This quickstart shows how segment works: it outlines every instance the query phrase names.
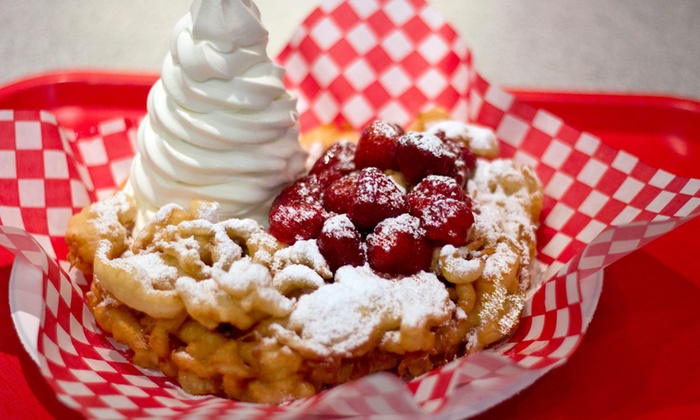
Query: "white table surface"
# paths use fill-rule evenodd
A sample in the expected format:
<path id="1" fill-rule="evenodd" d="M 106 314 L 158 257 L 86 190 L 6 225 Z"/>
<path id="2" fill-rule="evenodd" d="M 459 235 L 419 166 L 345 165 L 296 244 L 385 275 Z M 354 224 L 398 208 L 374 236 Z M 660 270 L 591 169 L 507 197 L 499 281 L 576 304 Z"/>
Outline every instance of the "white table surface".
<path id="1" fill-rule="evenodd" d="M 636 92 L 678 96 L 700 99 L 700 0 L 430 0 L 472 47 L 477 70 L 488 80 L 500 86 L 552 90 Z M 68 69 L 108 69 L 157 72 L 167 51 L 169 34 L 177 19 L 188 11 L 191 0 L 0 0 L 0 85 L 37 73 Z M 274 56 L 280 51 L 296 27 L 321 0 L 256 0 L 270 33 L 269 53 Z"/>

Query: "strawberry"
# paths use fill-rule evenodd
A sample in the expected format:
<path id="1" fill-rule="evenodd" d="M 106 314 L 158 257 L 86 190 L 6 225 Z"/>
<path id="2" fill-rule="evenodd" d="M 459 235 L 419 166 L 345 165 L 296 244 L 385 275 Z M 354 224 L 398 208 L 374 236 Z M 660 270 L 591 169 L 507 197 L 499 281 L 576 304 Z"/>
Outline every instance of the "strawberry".
<path id="1" fill-rule="evenodd" d="M 452 198 L 462 201 L 466 200 L 467 198 L 466 192 L 462 189 L 454 178 L 446 176 L 436 175 L 429 175 L 416 185 L 408 195 L 410 200 L 411 196 L 427 196 L 438 195 L 443 197 Z"/>
<path id="2" fill-rule="evenodd" d="M 416 195 L 410 201 L 410 214 L 420 219 L 421 226 L 425 231 L 425 236 L 438 246 L 449 244 L 459 247 L 465 244 L 468 231 L 474 221 L 470 199 L 463 200 L 437 195 Z"/>
<path id="3" fill-rule="evenodd" d="M 371 230 L 382 220 L 408 212 L 408 204 L 402 189 L 380 170 L 374 167 L 361 169 L 358 178 L 353 200 L 348 209 L 348 216 L 359 230 Z"/>
<path id="4" fill-rule="evenodd" d="M 343 140 L 331 145 L 315 163 L 309 174 L 317 175 L 319 182 L 324 188 L 330 185 L 330 184 L 344 175 L 355 170 L 355 165 L 354 160 L 356 149 L 356 144 L 348 141 Z"/>
<path id="5" fill-rule="evenodd" d="M 379 223 L 367 238 L 367 258 L 371 267 L 378 272 L 397 275 L 411 275 L 423 270 L 428 270 L 432 259 L 432 247 L 423 235 L 424 231 L 420 226 L 420 220 L 408 214 L 402 214 L 397 217 L 387 219 Z"/>
<path id="6" fill-rule="evenodd" d="M 346 213 L 350 219 L 359 230 L 371 230 L 377 223 L 386 218 L 408 212 L 408 204 L 402 190 L 386 175 L 377 168 L 371 167 L 345 175 L 330 185 L 323 193 L 323 200 L 324 208 L 329 212 L 340 214 Z"/>
<path id="7" fill-rule="evenodd" d="M 355 192 L 357 188 L 358 181 L 360 174 L 359 170 L 343 176 L 328 186 L 324 191 L 322 197 L 324 208 L 329 212 L 339 214 L 343 214 L 348 212 L 351 205 L 355 199 Z"/>
<path id="8" fill-rule="evenodd" d="M 370 167 L 376 167 L 382 170 L 390 169 L 394 170 L 398 169 L 396 161 L 396 150 L 398 137 L 403 134 L 403 130 L 399 126 L 381 121 L 375 121 L 364 129 L 358 142 L 355 157 L 355 166 L 359 169 Z"/>
<path id="9" fill-rule="evenodd" d="M 291 245 L 300 240 L 314 239 L 318 236 L 323 226 L 326 215 L 322 207 L 317 203 L 315 204 L 300 201 L 281 204 L 272 208 L 269 215 L 269 233 L 276 237 L 280 241 L 285 243 Z"/>
<path id="10" fill-rule="evenodd" d="M 319 182 L 316 175 L 308 175 L 299 179 L 282 191 L 274 200 L 272 204 L 272 208 L 285 204 L 301 202 L 305 202 L 311 204 L 319 203 L 321 198 L 322 191 L 322 187 Z"/>
<path id="11" fill-rule="evenodd" d="M 443 140 L 446 147 L 457 156 L 452 171 L 450 171 L 449 176 L 453 177 L 463 188 L 475 169 L 476 163 L 476 156 L 466 144 L 459 140 L 448 139 Z M 443 132 L 438 132 L 438 136 Z"/>
<path id="12" fill-rule="evenodd" d="M 444 142 L 436 136 L 427 133 L 419 132 L 408 132 L 401 136 L 398 141 L 396 152 L 396 156 L 398 167 L 409 184 L 415 185 L 428 175 L 449 175 L 453 168 L 457 156 L 450 148 L 446 147 Z"/>
<path id="13" fill-rule="evenodd" d="M 360 234 L 346 215 L 337 215 L 326 220 L 317 239 L 318 246 L 321 253 L 328 263 L 333 272 L 345 265 L 360 266 L 366 263 L 365 247 Z"/>

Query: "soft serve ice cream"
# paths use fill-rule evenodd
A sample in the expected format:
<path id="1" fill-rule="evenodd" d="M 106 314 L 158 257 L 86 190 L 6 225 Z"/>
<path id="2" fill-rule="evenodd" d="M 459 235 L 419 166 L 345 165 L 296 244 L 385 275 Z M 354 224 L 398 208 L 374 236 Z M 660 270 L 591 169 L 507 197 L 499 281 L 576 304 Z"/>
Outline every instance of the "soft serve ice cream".
<path id="1" fill-rule="evenodd" d="M 296 100 L 283 86 L 284 69 L 274 64 L 266 53 L 268 33 L 262 24 L 259 11 L 251 0 L 195 0 L 188 15 L 179 20 L 172 33 L 170 51 L 164 62 L 160 79 L 150 91 L 147 105 L 148 115 L 138 129 L 138 151 L 132 167 L 130 185 L 143 214 L 148 214 L 169 203 L 175 203 L 187 208 L 192 198 L 219 202 L 221 217 L 249 217 L 265 223 L 270 201 L 303 171 L 306 155 L 299 145 Z"/>

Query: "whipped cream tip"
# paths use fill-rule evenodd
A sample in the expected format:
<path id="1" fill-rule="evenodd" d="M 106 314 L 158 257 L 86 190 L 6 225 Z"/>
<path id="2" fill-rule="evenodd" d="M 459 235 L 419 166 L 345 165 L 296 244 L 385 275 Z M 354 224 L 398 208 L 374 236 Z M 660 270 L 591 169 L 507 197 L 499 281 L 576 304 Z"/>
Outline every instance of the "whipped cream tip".
<path id="1" fill-rule="evenodd" d="M 251 0 L 195 0 L 191 7 L 190 12 L 192 23 L 191 35 L 194 40 L 201 40 L 212 43 L 219 51 L 230 52 L 236 49 L 258 44 L 267 45 L 268 37 L 268 32 L 263 26 L 259 9 Z"/>

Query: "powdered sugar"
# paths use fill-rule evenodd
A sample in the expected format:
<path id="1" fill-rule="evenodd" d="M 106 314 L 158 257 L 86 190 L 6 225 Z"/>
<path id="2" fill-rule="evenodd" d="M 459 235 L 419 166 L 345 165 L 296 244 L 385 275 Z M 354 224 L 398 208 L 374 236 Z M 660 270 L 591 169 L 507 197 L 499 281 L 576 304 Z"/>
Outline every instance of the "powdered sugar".
<path id="1" fill-rule="evenodd" d="M 490 241 L 496 242 L 499 236 L 504 235 L 511 239 L 511 243 L 518 245 L 523 237 L 534 244 L 537 225 L 537 221 L 532 219 L 532 211 L 542 197 L 538 187 L 536 193 L 527 187 L 529 182 L 540 182 L 533 178 L 527 179 L 524 172 L 519 169 L 511 160 L 498 159 L 491 161 L 478 159 L 474 177 L 467 185 L 469 195 L 474 198 L 473 204 L 475 216 L 474 228 Z"/>
<path id="2" fill-rule="evenodd" d="M 389 177 L 379 170 L 375 168 L 364 168 L 360 173 L 354 199 L 359 206 L 363 203 L 372 203 L 393 208 L 401 208 L 405 200 L 402 189 Z"/>
<path id="3" fill-rule="evenodd" d="M 503 277 L 506 274 L 511 273 L 515 266 L 516 270 L 519 262 L 519 254 L 514 251 L 508 243 L 504 242 L 501 242 L 497 244 L 493 254 L 487 260 L 482 274 L 486 280 L 496 280 Z"/>
<path id="4" fill-rule="evenodd" d="M 432 134 L 436 134 L 442 132 L 447 138 L 458 139 L 465 142 L 473 152 L 480 156 L 485 156 L 494 157 L 498 152 L 499 148 L 497 139 L 492 130 L 475 125 L 449 120 L 451 121 L 440 121 L 430 126 L 427 131 Z"/>
<path id="5" fill-rule="evenodd" d="M 335 282 L 322 287 L 312 294 L 301 297 L 287 324 L 287 329 L 275 328 L 275 332 L 282 341 L 303 353 L 313 353 L 318 357 L 357 356 L 367 351 L 388 331 L 405 331 L 409 333 L 414 329 L 439 324 L 449 318 L 454 307 L 444 287 L 434 274 L 424 272 L 398 280 L 388 280 L 377 275 L 367 266 L 357 267 L 345 266 L 336 271 Z M 298 334 L 289 334 L 289 328 Z"/>
<path id="6" fill-rule="evenodd" d="M 391 251 L 396 244 L 395 239 L 399 236 L 398 233 L 405 234 L 417 240 L 424 234 L 419 219 L 407 213 L 405 213 L 396 217 L 387 219 L 379 223 L 374 233 L 367 236 L 367 244 L 374 247 L 381 247 L 387 251 Z M 382 234 L 378 234 L 380 231 Z"/>
<path id="7" fill-rule="evenodd" d="M 408 132 L 399 138 L 399 143 L 406 144 L 411 143 L 417 148 L 436 156 L 442 156 L 450 153 L 448 149 L 445 148 L 443 142 L 439 138 L 432 134 L 421 132 Z"/>
<path id="8" fill-rule="evenodd" d="M 292 309 L 292 303 L 280 293 L 276 288 L 268 268 L 260 264 L 254 263 L 248 256 L 234 262 L 229 271 L 214 270 L 213 278 L 224 291 L 237 300 L 238 304 L 247 312 L 255 310 L 275 316 L 286 316 Z"/>
<path id="9" fill-rule="evenodd" d="M 315 207 L 308 205 L 300 205 L 296 206 L 281 206 L 277 207 L 277 214 L 279 219 L 288 224 L 290 224 L 294 221 L 308 221 L 314 219 L 318 215 L 318 211 Z"/>
<path id="10" fill-rule="evenodd" d="M 135 215 L 135 211 L 131 210 L 133 206 L 128 196 L 124 193 L 120 191 L 115 194 L 93 204 L 89 209 L 90 213 L 95 216 L 92 220 L 92 224 L 99 235 L 107 235 L 112 230 L 116 228 L 120 228 L 125 221 L 123 219 L 125 214 L 131 214 Z"/>
<path id="11" fill-rule="evenodd" d="M 329 218 L 325 221 L 322 230 L 323 233 L 332 237 L 339 238 L 354 238 L 356 230 L 354 226 L 346 214 L 340 214 Z"/>
<path id="12" fill-rule="evenodd" d="M 288 247 L 281 249 L 274 254 L 271 268 L 274 273 L 281 271 L 287 266 L 291 264 L 298 264 L 307 266 L 316 272 L 324 278 L 331 278 L 333 275 L 328 264 L 320 252 L 317 244 L 315 240 L 301 240 Z"/>
<path id="13" fill-rule="evenodd" d="M 513 161 L 500 159 L 489 161 L 478 159 L 475 173 L 467 186 L 469 194 L 473 199 L 475 221 L 470 232 L 471 239 L 483 242 L 483 247 L 489 249 L 489 255 L 485 260 L 481 277 L 488 285 L 476 307 L 481 329 L 485 331 L 494 330 L 501 335 L 507 334 L 516 326 L 525 300 L 525 291 L 529 286 L 529 275 L 537 225 L 537 216 L 541 202 L 541 185 L 527 167 L 518 167 Z M 468 341 L 468 348 L 477 349 L 483 344 L 477 334 L 480 329 L 478 327 Z M 441 258 L 457 251 L 452 249 L 444 249 Z M 471 268 L 458 266 L 453 268 L 457 270 Z M 519 289 L 520 293 L 514 293 L 513 289 L 514 285 Z"/>
<path id="14" fill-rule="evenodd" d="M 376 121 L 371 124 L 371 129 L 374 130 L 377 134 L 387 138 L 390 138 L 398 135 L 399 133 L 396 126 L 383 121 Z"/>
<path id="15" fill-rule="evenodd" d="M 299 264 L 286 265 L 282 270 L 276 273 L 273 279 L 273 283 L 276 289 L 282 294 L 287 295 L 295 291 L 299 291 L 303 292 L 312 291 L 322 287 L 325 283 L 324 279 L 315 271 L 311 268 L 307 266 Z"/>
<path id="16" fill-rule="evenodd" d="M 143 287 L 152 288 L 159 290 L 170 290 L 174 289 L 174 283 L 179 275 L 177 268 L 166 263 L 163 259 L 161 255 L 152 253 L 139 254 L 127 256 L 117 261 L 120 267 L 132 272 L 135 280 L 143 283 Z"/>
<path id="17" fill-rule="evenodd" d="M 212 223 L 219 223 L 219 214 L 220 204 L 217 202 L 197 202 L 201 205 L 196 206 L 195 213 L 195 217 L 198 219 L 202 219 L 208 221 Z"/>

